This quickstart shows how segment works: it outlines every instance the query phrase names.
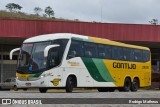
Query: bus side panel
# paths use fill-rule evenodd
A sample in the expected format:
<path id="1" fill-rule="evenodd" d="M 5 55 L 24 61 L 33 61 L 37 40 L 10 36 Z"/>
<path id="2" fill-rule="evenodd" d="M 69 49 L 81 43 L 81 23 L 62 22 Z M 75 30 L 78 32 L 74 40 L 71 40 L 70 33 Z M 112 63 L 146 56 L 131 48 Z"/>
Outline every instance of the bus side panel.
<path id="1" fill-rule="evenodd" d="M 119 87 L 123 87 L 124 85 L 125 78 L 128 77 L 132 80 L 130 81 L 133 82 L 133 79 L 136 77 L 138 77 L 140 82 L 140 87 L 149 86 L 151 85 L 151 67 L 150 62 L 145 63 L 137 62 L 122 61 L 114 60 L 104 60 L 104 62 L 108 69 L 111 75 L 115 80 L 114 84 Z"/>

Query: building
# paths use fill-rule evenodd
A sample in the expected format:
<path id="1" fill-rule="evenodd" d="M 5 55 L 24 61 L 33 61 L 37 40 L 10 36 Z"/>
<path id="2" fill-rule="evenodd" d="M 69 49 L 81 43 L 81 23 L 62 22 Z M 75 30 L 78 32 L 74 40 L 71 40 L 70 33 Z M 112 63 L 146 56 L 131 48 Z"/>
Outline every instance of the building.
<path id="1" fill-rule="evenodd" d="M 159 68 L 160 54 L 160 26 L 158 25 L 154 25 L 134 24 L 126 24 L 106 23 L 85 22 L 79 22 L 59 21 L 52 21 L 32 20 L 18 20 L 0 19 L 0 65 L 1 63 L 0 70 L 0 78 L 1 82 L 7 78 L 15 76 L 16 66 L 18 54 L 13 57 L 14 60 L 9 60 L 9 52 L 14 48 L 20 47 L 23 41 L 27 38 L 43 34 L 58 33 L 72 33 L 85 35 L 109 39 L 137 45 L 146 46 L 150 48 L 152 53 L 152 61 L 153 69 L 157 69 L 158 66 Z"/>

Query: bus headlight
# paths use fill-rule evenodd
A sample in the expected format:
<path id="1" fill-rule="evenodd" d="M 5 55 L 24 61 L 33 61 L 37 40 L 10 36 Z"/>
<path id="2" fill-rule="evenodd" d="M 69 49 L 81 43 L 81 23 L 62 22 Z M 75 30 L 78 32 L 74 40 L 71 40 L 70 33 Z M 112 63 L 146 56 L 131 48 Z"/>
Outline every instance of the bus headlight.
<path id="1" fill-rule="evenodd" d="M 39 77 L 42 78 L 52 75 L 50 74 L 52 73 L 46 73 L 48 74 L 44 74 Z"/>

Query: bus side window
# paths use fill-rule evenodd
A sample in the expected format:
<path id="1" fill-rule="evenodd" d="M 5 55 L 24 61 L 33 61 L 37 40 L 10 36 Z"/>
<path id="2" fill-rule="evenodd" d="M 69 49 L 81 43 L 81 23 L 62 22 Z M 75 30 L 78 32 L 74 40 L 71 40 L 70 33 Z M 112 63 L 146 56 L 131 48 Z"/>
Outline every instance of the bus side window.
<path id="1" fill-rule="evenodd" d="M 97 45 L 93 43 L 88 42 L 84 42 L 84 49 L 85 57 L 97 57 Z"/>
<path id="2" fill-rule="evenodd" d="M 106 57 L 105 46 L 106 45 L 98 44 L 98 58 L 105 58 Z"/>
<path id="3" fill-rule="evenodd" d="M 71 43 L 67 57 L 67 59 L 74 58 L 75 57 L 79 57 L 83 56 L 83 43 L 81 41 L 73 40 L 72 39 Z"/>
<path id="4" fill-rule="evenodd" d="M 117 50 L 118 56 L 119 61 L 120 60 L 124 60 L 124 56 L 123 49 L 122 47 L 118 47 L 118 52 Z"/>
<path id="5" fill-rule="evenodd" d="M 134 59 L 135 61 L 142 62 L 143 61 L 142 57 L 143 58 L 142 54 L 142 50 L 136 49 L 134 49 Z"/>
<path id="6" fill-rule="evenodd" d="M 150 60 L 150 52 L 149 51 L 143 50 L 143 61 L 146 62 Z"/>
<path id="7" fill-rule="evenodd" d="M 105 58 L 111 59 L 112 55 L 112 46 L 106 45 L 105 46 L 105 51 L 106 55 Z"/>
<path id="8" fill-rule="evenodd" d="M 122 50 L 121 52 L 122 48 L 121 47 L 113 46 L 112 49 L 112 59 L 119 60 L 121 60 L 123 56 L 122 55 Z"/>
<path id="9" fill-rule="evenodd" d="M 134 55 L 133 57 L 133 51 L 132 50 L 134 49 L 128 48 L 123 48 L 124 60 L 129 61 L 134 61 L 134 57 L 133 59 Z"/>

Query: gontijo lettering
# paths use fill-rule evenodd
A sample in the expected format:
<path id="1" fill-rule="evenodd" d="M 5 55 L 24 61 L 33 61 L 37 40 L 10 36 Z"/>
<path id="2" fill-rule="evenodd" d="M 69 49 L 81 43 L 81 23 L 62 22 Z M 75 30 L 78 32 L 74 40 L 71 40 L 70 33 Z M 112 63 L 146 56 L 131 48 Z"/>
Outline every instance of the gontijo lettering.
<path id="1" fill-rule="evenodd" d="M 130 69 L 136 69 L 136 64 L 123 63 L 113 62 L 113 68 L 117 68 Z"/>

